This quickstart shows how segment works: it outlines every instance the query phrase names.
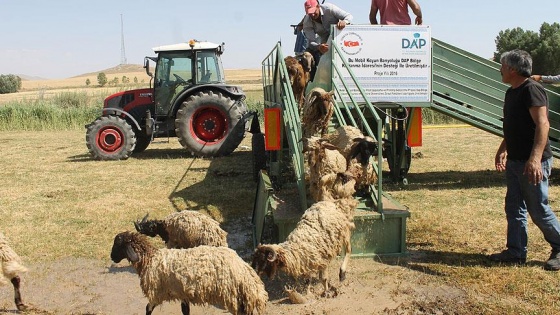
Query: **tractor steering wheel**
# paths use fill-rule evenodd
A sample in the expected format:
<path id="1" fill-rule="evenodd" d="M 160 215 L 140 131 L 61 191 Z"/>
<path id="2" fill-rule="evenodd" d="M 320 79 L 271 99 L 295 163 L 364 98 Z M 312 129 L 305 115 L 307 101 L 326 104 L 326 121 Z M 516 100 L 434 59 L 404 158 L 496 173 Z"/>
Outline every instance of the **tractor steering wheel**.
<path id="1" fill-rule="evenodd" d="M 188 81 L 191 81 L 190 78 L 187 82 L 186 80 L 185 80 L 177 74 L 173 73 L 175 74 L 173 74 L 177 80 L 178 84 L 183 84 L 188 85 L 189 83 Z"/>

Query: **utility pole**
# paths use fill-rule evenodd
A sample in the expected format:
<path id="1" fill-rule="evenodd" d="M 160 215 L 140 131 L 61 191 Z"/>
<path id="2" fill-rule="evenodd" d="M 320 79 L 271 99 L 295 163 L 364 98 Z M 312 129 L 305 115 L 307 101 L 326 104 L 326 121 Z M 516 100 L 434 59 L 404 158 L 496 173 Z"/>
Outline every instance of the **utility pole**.
<path id="1" fill-rule="evenodd" d="M 127 64 L 126 54 L 125 51 L 124 32 L 123 23 L 123 18 L 121 13 L 121 64 Z"/>

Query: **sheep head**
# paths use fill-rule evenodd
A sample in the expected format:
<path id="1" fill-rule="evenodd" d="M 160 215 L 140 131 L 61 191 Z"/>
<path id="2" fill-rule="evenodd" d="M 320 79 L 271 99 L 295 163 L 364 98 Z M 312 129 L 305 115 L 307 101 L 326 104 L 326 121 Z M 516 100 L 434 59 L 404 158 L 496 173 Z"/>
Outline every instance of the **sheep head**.
<path id="1" fill-rule="evenodd" d="M 167 243 L 169 236 L 164 223 L 162 220 L 147 220 L 149 214 L 145 214 L 147 215 L 140 221 L 134 222 L 135 229 L 140 233 L 152 237 L 154 237 L 158 235 Z"/>
<path id="2" fill-rule="evenodd" d="M 357 138 L 353 139 L 353 144 L 351 148 L 349 157 L 348 162 L 355 157 L 359 163 L 363 166 L 367 165 L 370 157 L 378 154 L 378 143 L 373 138 L 369 137 L 365 137 L 363 138 Z"/>
<path id="3" fill-rule="evenodd" d="M 260 275 L 265 274 L 269 278 L 274 278 L 278 268 L 284 267 L 285 266 L 283 257 L 277 253 L 275 249 L 270 246 L 264 245 L 258 245 L 254 252 L 251 265 L 254 270 Z"/>
<path id="4" fill-rule="evenodd" d="M 301 55 L 297 57 L 297 58 L 299 62 L 302 66 L 304 70 L 304 71 L 308 72 L 312 71 L 311 70 L 314 66 L 315 62 L 312 54 L 311 53 L 306 51 Z"/>
<path id="5" fill-rule="evenodd" d="M 121 261 L 125 258 L 134 263 L 139 261 L 139 257 L 132 245 L 134 241 L 134 234 L 128 231 L 117 234 L 115 237 L 113 246 L 111 252 L 111 258 L 115 263 L 119 263 Z"/>

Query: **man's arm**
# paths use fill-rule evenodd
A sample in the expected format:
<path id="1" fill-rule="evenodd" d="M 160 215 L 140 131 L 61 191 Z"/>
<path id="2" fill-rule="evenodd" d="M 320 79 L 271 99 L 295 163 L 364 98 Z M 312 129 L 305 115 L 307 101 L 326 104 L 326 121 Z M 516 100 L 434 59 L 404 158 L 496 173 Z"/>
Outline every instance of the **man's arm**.
<path id="1" fill-rule="evenodd" d="M 547 115 L 547 110 L 546 106 L 533 106 L 528 109 L 536 126 L 535 133 L 535 137 L 532 151 L 529 159 L 538 161 L 540 165 L 540 163 L 544 149 L 546 145 L 550 126 L 549 121 Z"/>
<path id="2" fill-rule="evenodd" d="M 379 9 L 375 3 L 375 0 L 371 0 L 371 5 L 370 9 L 369 18 L 370 24 L 375 25 L 377 25 L 378 24 L 377 19 L 376 17 Z"/>
<path id="3" fill-rule="evenodd" d="M 525 165 L 524 174 L 528 176 L 529 182 L 535 185 L 541 182 L 543 177 L 541 163 L 542 155 L 547 142 L 550 125 L 547 114 L 547 106 L 530 106 L 529 112 L 535 124 L 535 134 L 533 146 L 529 159 Z"/>
<path id="4" fill-rule="evenodd" d="M 408 5 L 409 5 L 413 12 L 416 16 L 415 23 L 417 25 L 422 25 L 422 14 L 420 6 L 416 0 L 407 0 Z"/>
<path id="5" fill-rule="evenodd" d="M 351 24 L 353 17 L 350 13 L 345 11 L 333 4 L 331 4 L 330 9 L 332 11 L 332 15 L 338 19 L 340 21 L 344 21 L 346 25 L 347 24 Z"/>

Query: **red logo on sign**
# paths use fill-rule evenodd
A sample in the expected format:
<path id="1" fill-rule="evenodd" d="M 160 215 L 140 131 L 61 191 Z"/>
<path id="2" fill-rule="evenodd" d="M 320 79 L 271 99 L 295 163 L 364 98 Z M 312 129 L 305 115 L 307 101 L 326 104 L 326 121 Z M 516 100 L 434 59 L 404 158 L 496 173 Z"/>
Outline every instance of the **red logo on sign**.
<path id="1" fill-rule="evenodd" d="M 356 47 L 360 45 L 361 44 L 357 41 L 344 41 L 344 46 L 349 47 Z"/>

